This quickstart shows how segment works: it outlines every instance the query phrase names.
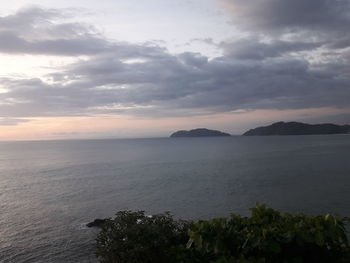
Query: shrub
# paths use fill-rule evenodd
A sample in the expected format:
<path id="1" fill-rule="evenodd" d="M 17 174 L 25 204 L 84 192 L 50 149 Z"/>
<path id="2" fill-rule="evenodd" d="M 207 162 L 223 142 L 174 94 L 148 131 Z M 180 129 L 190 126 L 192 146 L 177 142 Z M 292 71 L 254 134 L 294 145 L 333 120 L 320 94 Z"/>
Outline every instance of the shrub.
<path id="1" fill-rule="evenodd" d="M 315 262 L 319 263 L 328 262 L 337 263 L 350 262 L 350 248 L 346 234 L 345 223 L 350 220 L 343 217 L 330 215 L 320 216 L 309 216 L 302 214 L 292 215 L 288 213 L 281 213 L 261 204 L 257 204 L 251 211 L 251 217 L 243 217 L 232 213 L 229 218 L 220 218 L 194 223 L 190 221 L 176 220 L 168 213 L 161 214 L 150 217 L 145 215 L 143 211 L 136 212 L 126 211 L 118 212 L 115 218 L 107 220 L 97 238 L 97 255 L 102 263 L 243 263 L 300 263 L 304 262 L 311 263 Z"/>
<path id="2" fill-rule="evenodd" d="M 174 220 L 172 216 L 168 213 L 151 216 L 146 216 L 143 211 L 134 212 L 128 211 L 122 211 L 117 213 L 113 220 L 108 220 L 103 226 L 100 233 L 97 238 L 97 255 L 103 263 L 169 263 L 181 261 L 181 257 L 191 257 L 185 247 L 188 237 L 188 232 L 191 222 L 182 220 Z"/>
<path id="3" fill-rule="evenodd" d="M 291 262 L 316 262 L 318 263 L 325 262 L 329 263 L 350 262 L 350 250 L 345 228 L 345 223 L 349 219 L 341 217 L 329 215 L 321 216 L 307 216 L 303 214 L 292 215 L 287 213 L 283 214 L 262 204 L 257 204 L 256 207 L 251 209 L 251 217 L 243 217 L 238 215 L 232 214 L 229 219 L 224 218 L 214 219 L 210 221 L 201 221 L 193 225 L 189 234 L 190 238 L 188 243 L 188 247 L 194 247 L 203 252 L 208 253 L 215 262 L 225 263 L 226 262 L 266 262 L 270 263 Z"/>

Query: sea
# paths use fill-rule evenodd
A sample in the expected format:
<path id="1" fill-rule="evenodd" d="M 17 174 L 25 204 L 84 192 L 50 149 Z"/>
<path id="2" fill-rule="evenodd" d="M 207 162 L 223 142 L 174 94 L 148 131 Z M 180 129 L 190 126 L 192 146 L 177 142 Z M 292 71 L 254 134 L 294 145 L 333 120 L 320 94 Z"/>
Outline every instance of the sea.
<path id="1" fill-rule="evenodd" d="M 260 202 L 286 212 L 297 213 L 302 212 L 313 215 L 332 213 L 350 217 L 350 135 L 313 135 L 309 136 L 223 137 L 188 138 L 124 139 L 45 141 L 0 142 L 0 263 L 73 262 L 97 262 L 94 246 L 98 229 L 87 228 L 85 224 L 97 218 L 113 217 L 116 212 L 122 210 L 144 210 L 148 215 L 170 211 L 176 218 L 191 219 L 206 219 L 229 216 L 230 212 L 249 216 L 249 208 Z"/>

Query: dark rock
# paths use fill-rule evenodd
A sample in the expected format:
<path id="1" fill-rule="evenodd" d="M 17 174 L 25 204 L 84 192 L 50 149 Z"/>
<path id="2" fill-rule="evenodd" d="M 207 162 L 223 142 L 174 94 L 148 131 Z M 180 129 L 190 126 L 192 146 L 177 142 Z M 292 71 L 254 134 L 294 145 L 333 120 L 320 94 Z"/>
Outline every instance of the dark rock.
<path id="1" fill-rule="evenodd" d="M 170 137 L 174 138 L 175 137 L 200 137 L 219 136 L 231 136 L 230 134 L 215 130 L 211 130 L 203 128 L 197 128 L 199 129 L 194 129 L 189 131 L 183 130 L 178 131 L 170 135 Z"/>
<path id="2" fill-rule="evenodd" d="M 271 125 L 262 127 L 258 127 L 250 130 L 244 133 L 243 136 L 256 136 L 279 135 L 305 135 L 328 134 L 345 134 L 350 133 L 350 125 L 342 125 L 328 124 L 330 123 L 324 124 L 314 124 L 316 125 L 302 123 L 298 122 L 278 122 Z"/>
<path id="3" fill-rule="evenodd" d="M 102 227 L 102 225 L 109 219 L 95 219 L 94 221 L 87 224 L 86 226 L 89 227 Z"/>

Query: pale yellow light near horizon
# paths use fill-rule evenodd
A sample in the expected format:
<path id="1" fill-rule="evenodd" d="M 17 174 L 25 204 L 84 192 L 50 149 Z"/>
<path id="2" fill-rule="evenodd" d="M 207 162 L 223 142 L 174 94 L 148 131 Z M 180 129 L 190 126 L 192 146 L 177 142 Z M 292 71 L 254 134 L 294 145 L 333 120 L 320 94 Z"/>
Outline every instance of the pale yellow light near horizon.
<path id="1" fill-rule="evenodd" d="M 38 4 L 45 8 L 62 8 L 76 12 L 68 21 L 75 21 L 95 26 L 111 43 L 122 41 L 133 43 L 142 43 L 152 41 L 161 47 L 166 48 L 170 54 L 178 54 L 185 51 L 198 52 L 209 59 L 222 56 L 224 51 L 217 44 L 230 39 L 238 39 L 247 36 L 229 22 L 227 13 L 239 15 L 245 12 L 244 5 L 234 5 L 232 1 L 220 0 L 212 1 L 206 0 L 170 2 L 164 1 L 119 1 L 107 0 L 100 3 L 93 1 L 68 1 L 38 0 L 33 4 Z M 97 113 L 123 109 L 126 115 L 112 115 L 39 117 L 46 112 L 41 112 L 35 117 L 18 116 L 15 112 L 0 117 L 0 140 L 38 140 L 84 138 L 102 138 L 113 137 L 118 138 L 167 136 L 175 130 L 203 127 L 220 130 L 234 134 L 239 134 L 258 125 L 264 125 L 277 121 L 315 121 L 319 118 L 327 116 L 332 120 L 332 115 L 348 113 L 350 109 L 324 108 L 289 110 L 249 110 L 244 109 L 225 113 L 196 116 L 172 117 L 144 117 L 129 115 L 129 106 L 107 104 L 106 106 L 90 107 Z M 51 56 L 40 54 L 28 54 L 0 53 L 0 78 L 8 78 L 12 80 L 38 78 L 49 84 L 55 83 L 50 78 L 50 73 L 61 73 L 76 61 L 83 58 L 79 56 Z M 310 64 L 310 68 L 321 66 L 327 50 L 320 49 L 306 50 L 302 55 Z M 23 0 L 15 0 L 4 4 L 0 16 L 8 16 L 16 13 L 21 7 L 26 7 L 27 1 Z M 128 58 L 120 62 L 131 65 L 145 62 L 144 59 Z M 8 92 L 8 88 L 0 83 L 0 95 Z M 116 87 L 107 85 L 95 87 L 99 89 L 112 89 Z M 87 8 L 72 10 L 72 5 Z M 16 123 L 16 117 L 11 116 L 17 116 L 19 120 L 18 125 L 10 125 Z M 36 38 L 30 35 L 30 41 L 35 42 Z M 127 88 L 129 84 L 124 84 L 119 87 Z M 137 105 L 138 109 L 149 106 Z M 203 113 L 199 110 L 190 114 Z M 89 59 L 94 57 L 86 55 L 85 59 Z M 300 52 L 295 57 L 302 56 Z M 220 12 L 225 9 L 225 13 Z"/>
<path id="2" fill-rule="evenodd" d="M 17 140 L 45 140 L 68 139 L 112 138 L 136 138 L 159 137 L 167 137 L 171 133 L 180 129 L 190 129 L 203 127 L 213 129 L 218 129 L 233 134 L 238 135 L 251 128 L 258 123 L 260 125 L 267 125 L 268 121 L 273 122 L 277 119 L 288 121 L 292 121 L 296 118 L 301 119 L 311 117 L 324 116 L 325 113 L 332 115 L 342 113 L 340 109 L 326 108 L 317 108 L 313 109 L 291 110 L 268 110 L 240 111 L 202 116 L 188 117 L 158 118 L 143 118 L 139 117 L 122 115 L 100 116 L 78 117 L 47 117 L 27 119 L 31 121 L 20 123 L 15 126 L 2 126 L 0 130 L 0 141 Z M 264 116 L 263 120 L 260 116 Z"/>

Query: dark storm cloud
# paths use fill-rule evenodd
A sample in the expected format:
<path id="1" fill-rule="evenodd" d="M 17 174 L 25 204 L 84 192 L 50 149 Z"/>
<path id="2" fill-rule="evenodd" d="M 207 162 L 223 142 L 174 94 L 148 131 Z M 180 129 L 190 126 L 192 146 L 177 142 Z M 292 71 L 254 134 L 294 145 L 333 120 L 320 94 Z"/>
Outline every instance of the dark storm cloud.
<path id="1" fill-rule="evenodd" d="M 241 110 L 266 109 L 302 109 L 320 107 L 349 108 L 350 94 L 349 54 L 346 37 L 343 42 L 324 38 L 308 39 L 279 37 L 274 36 L 261 38 L 259 36 L 243 38 L 218 44 L 223 52 L 223 56 L 212 59 L 198 53 L 188 52 L 174 55 L 155 43 L 137 44 L 110 41 L 93 28 L 86 24 L 60 21 L 67 15 L 56 10 L 46 10 L 34 8 L 23 10 L 14 15 L 0 18 L 0 51 L 9 54 L 15 53 L 69 56 L 87 55 L 87 58 L 81 59 L 52 73 L 44 78 L 18 78 L 4 77 L 0 80 L 1 88 L 7 92 L 0 93 L 0 117 L 20 118 L 38 116 L 75 116 L 116 113 L 155 116 L 184 116 Z M 256 20 L 261 22 L 264 16 L 259 12 L 265 8 L 258 3 L 250 13 L 258 12 Z M 303 24 L 310 26 L 305 22 L 286 22 L 283 23 L 290 28 Z M 262 27 L 272 27 L 271 16 Z M 242 1 L 234 1 L 246 9 L 250 6 Z M 323 10 L 329 17 L 337 12 Z M 338 24 L 334 21 L 323 30 Z M 274 1 L 262 1 L 268 6 Z M 318 29 L 322 30 L 322 23 L 318 23 Z M 321 1 L 326 7 L 329 2 Z M 249 27 L 255 28 L 252 21 Z M 337 9 L 345 6 L 338 4 Z M 23 18 L 23 12 L 29 16 Z M 338 19 L 345 21 L 341 15 Z"/>

